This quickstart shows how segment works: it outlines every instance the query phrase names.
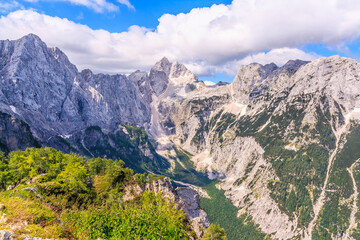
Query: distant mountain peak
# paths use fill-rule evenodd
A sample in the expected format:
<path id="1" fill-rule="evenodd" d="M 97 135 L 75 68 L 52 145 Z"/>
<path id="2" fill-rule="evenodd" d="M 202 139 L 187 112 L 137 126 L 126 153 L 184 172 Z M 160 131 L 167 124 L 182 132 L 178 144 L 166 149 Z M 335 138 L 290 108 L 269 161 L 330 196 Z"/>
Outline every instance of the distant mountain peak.
<path id="1" fill-rule="evenodd" d="M 159 62 L 167 64 L 171 63 L 170 62 L 167 57 L 163 57 Z"/>
<path id="2" fill-rule="evenodd" d="M 165 72 L 167 76 L 171 73 L 170 72 L 172 64 L 166 57 L 163 57 L 162 59 L 155 64 L 151 70 L 157 71 L 161 71 Z"/>
<path id="3" fill-rule="evenodd" d="M 297 59 L 295 60 L 290 60 L 284 65 L 279 69 L 284 70 L 285 70 L 291 73 L 293 73 L 297 71 L 300 67 L 308 63 L 309 63 L 309 61 L 305 61 Z"/>
<path id="4" fill-rule="evenodd" d="M 14 40 L 14 42 L 22 45 L 23 46 L 27 46 L 32 45 L 36 47 L 45 48 L 47 48 L 46 43 L 41 40 L 38 36 L 32 33 L 31 33 L 27 35 L 26 35 L 21 38 L 17 40 Z"/>
<path id="5" fill-rule="evenodd" d="M 39 36 L 35 35 L 37 34 L 30 33 L 26 35 L 19 39 L 35 40 L 41 41 L 42 43 L 42 41 Z"/>

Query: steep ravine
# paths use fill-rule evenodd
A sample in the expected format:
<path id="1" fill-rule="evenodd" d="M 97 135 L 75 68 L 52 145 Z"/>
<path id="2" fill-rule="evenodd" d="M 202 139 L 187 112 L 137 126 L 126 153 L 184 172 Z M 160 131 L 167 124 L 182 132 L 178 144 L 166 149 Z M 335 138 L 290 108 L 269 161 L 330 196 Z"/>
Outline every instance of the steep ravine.
<path id="1" fill-rule="evenodd" d="M 338 131 L 336 132 L 332 126 L 332 131 L 335 132 L 336 139 L 335 148 L 331 154 L 328 163 L 325 180 L 321 191 L 320 196 L 317 201 L 313 204 L 314 216 L 310 223 L 309 224 L 308 230 L 306 238 L 311 240 L 312 233 L 319 216 L 319 213 L 323 207 L 325 202 L 326 192 L 331 170 L 333 165 L 333 162 L 338 152 L 340 140 L 342 135 L 346 128 L 346 123 L 345 126 Z"/>
<path id="2" fill-rule="evenodd" d="M 347 169 L 351 177 L 353 185 L 353 190 L 354 192 L 352 196 L 351 195 L 352 202 L 353 200 L 352 206 L 349 224 L 348 230 L 347 228 L 346 233 L 351 233 L 354 228 L 355 230 L 357 224 L 356 215 L 358 212 L 358 198 L 359 194 L 358 192 L 358 188 L 353 172 L 355 168 L 355 165 L 359 163 L 360 159 L 357 160 L 357 161 L 352 164 L 350 168 Z"/>

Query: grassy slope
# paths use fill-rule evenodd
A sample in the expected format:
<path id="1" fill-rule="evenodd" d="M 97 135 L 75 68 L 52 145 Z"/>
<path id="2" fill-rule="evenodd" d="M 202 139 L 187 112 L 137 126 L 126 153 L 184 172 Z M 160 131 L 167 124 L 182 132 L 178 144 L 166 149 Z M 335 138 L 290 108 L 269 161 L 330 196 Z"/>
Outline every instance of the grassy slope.
<path id="1" fill-rule="evenodd" d="M 206 185 L 206 189 L 212 199 L 205 198 L 201 198 L 201 205 L 207 213 L 209 218 L 210 222 L 218 222 L 220 226 L 224 228 L 226 233 L 229 240 L 257 240 L 264 239 L 265 235 L 259 231 L 249 220 L 249 223 L 245 223 L 245 217 L 239 218 L 237 217 L 237 213 L 238 209 L 228 200 L 226 198 L 223 191 L 216 188 L 215 183 L 217 182 L 213 182 L 207 186 Z"/>
<path id="2" fill-rule="evenodd" d="M 0 229 L 10 230 L 15 232 L 16 235 L 29 235 L 38 237 L 43 238 L 54 238 L 59 239 L 63 233 L 63 229 L 60 225 L 56 215 L 49 206 L 35 199 L 24 198 L 20 198 L 13 194 L 13 196 L 9 196 L 9 193 L 2 192 L 0 195 L 0 202 L 6 206 L 4 210 L 1 211 L 1 214 L 6 221 L 1 221 L 0 225 Z"/>

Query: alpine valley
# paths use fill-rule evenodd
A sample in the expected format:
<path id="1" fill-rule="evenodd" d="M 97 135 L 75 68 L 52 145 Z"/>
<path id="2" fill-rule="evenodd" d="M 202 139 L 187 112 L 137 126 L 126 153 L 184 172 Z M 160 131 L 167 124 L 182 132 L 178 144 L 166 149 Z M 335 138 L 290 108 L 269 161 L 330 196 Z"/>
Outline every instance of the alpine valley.
<path id="1" fill-rule="evenodd" d="M 201 195 L 201 207 L 207 212 L 210 222 L 217 222 L 224 228 L 229 239 L 360 239 L 360 213 L 359 209 L 360 169 L 360 63 L 352 59 L 334 56 L 307 62 L 299 60 L 290 61 L 280 68 L 274 64 L 261 65 L 255 63 L 241 67 L 231 84 L 221 83 L 208 87 L 183 65 L 164 58 L 155 64 L 149 72 L 137 71 L 129 75 L 94 74 L 91 70 L 79 71 L 58 48 L 50 48 L 35 35 L 31 34 L 14 41 L 5 40 L 0 42 L 0 150 L 6 153 L 30 147 L 51 147 L 66 153 L 72 152 L 87 157 L 103 157 L 111 159 L 121 159 L 136 172 L 147 172 L 157 175 L 165 175 L 179 185 L 189 186 Z"/>

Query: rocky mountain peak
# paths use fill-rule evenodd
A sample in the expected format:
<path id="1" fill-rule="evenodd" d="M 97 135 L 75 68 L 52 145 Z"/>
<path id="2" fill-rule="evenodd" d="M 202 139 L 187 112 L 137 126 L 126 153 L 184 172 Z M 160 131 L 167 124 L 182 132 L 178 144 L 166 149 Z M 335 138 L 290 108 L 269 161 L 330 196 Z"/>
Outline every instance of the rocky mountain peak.
<path id="1" fill-rule="evenodd" d="M 245 103 L 251 100 L 255 97 L 259 96 L 268 91 L 275 92 L 280 92 L 294 84 L 294 79 L 291 78 L 301 67 L 310 62 L 299 60 L 291 60 L 281 67 L 279 67 L 273 63 L 262 65 L 257 63 L 253 63 L 245 66 L 241 66 L 232 84 L 231 85 L 231 89 L 234 97 L 241 101 Z"/>
<path id="2" fill-rule="evenodd" d="M 259 71 L 261 76 L 266 77 L 270 75 L 272 73 L 279 68 L 275 63 L 271 63 L 264 65 L 260 65 Z"/>
<path id="3" fill-rule="evenodd" d="M 170 78 L 177 78 L 183 76 L 194 76 L 195 78 L 195 75 L 185 67 L 186 66 L 177 62 L 174 62 L 172 65 L 170 74 Z"/>
<path id="4" fill-rule="evenodd" d="M 168 84 L 169 80 L 168 76 L 169 76 L 172 64 L 170 63 L 168 59 L 164 57 L 160 61 L 156 63 L 150 71 L 149 75 L 150 83 L 151 87 L 156 95 L 157 96 L 164 92 Z"/>
<path id="5" fill-rule="evenodd" d="M 36 122 L 41 125 L 41 122 L 45 121 L 54 122 L 59 121 L 62 105 L 58 103 L 63 102 L 71 88 L 77 72 L 76 68 L 60 50 L 48 48 L 42 40 L 32 33 L 17 40 L 9 41 L 0 41 L 0 64 L 1 68 L 0 73 L 3 80 L 0 84 L 1 89 L 0 96 L 0 101 L 14 107 L 7 109 L 3 107 L 2 111 L 24 117 L 21 119 L 29 123 Z M 33 115 L 35 112 L 44 114 L 42 117 Z M 52 131 L 49 127 L 45 132 Z"/>
<path id="6" fill-rule="evenodd" d="M 290 73 L 294 73 L 302 66 L 308 63 L 309 63 L 309 61 L 305 61 L 297 59 L 298 60 L 290 60 L 284 65 L 280 68 L 282 71 L 285 70 L 289 72 Z"/>
<path id="7" fill-rule="evenodd" d="M 30 33 L 26 35 L 19 39 L 30 39 L 42 42 L 42 41 L 39 36 L 35 35 L 37 34 Z"/>
<path id="8" fill-rule="evenodd" d="M 49 51 L 45 43 L 37 36 L 33 34 L 29 34 L 17 40 L 11 41 L 10 42 L 11 50 L 12 50 L 11 54 L 14 60 L 19 60 L 24 62 L 28 62 L 29 61 L 34 60 L 38 61 L 39 59 L 47 61 L 52 59 L 48 59 L 50 53 L 52 55 L 51 51 Z"/>
<path id="9" fill-rule="evenodd" d="M 21 38 L 17 40 L 14 40 L 21 43 L 30 43 L 35 45 L 39 45 L 43 46 L 46 45 L 38 36 L 32 33 L 31 33 L 27 35 L 26 35 Z"/>
<path id="10" fill-rule="evenodd" d="M 93 74 L 93 72 L 89 69 L 85 69 L 81 71 L 81 75 L 82 75 L 84 80 L 88 80 Z"/>
<path id="11" fill-rule="evenodd" d="M 246 88 L 250 87 L 256 83 L 260 82 L 266 78 L 270 73 L 274 71 L 278 67 L 274 64 L 269 64 L 264 66 L 260 64 L 256 63 L 251 63 L 253 64 L 242 66 L 240 67 L 234 79 L 233 84 L 240 87 L 241 86 Z"/>
<path id="12" fill-rule="evenodd" d="M 151 70 L 152 71 L 156 71 L 165 72 L 167 76 L 169 76 L 172 64 L 166 57 L 163 57 L 162 59 L 155 64 Z"/>
<path id="13" fill-rule="evenodd" d="M 198 82 L 197 77 L 190 71 L 184 65 L 177 62 L 172 63 L 165 57 L 164 57 L 154 65 L 150 71 L 149 76 L 150 85 L 152 89 L 156 96 L 160 95 L 168 88 L 170 81 L 173 85 L 180 86 L 184 86 L 188 84 L 194 84 Z M 138 74 L 134 73 L 132 77 L 133 81 L 135 75 L 141 78 Z M 145 81 L 141 81 L 143 85 Z M 183 90 L 186 91 L 188 90 Z"/>
<path id="14" fill-rule="evenodd" d="M 56 70 L 58 72 L 64 68 L 73 74 L 77 72 L 77 68 L 72 64 L 70 62 L 66 55 L 62 51 L 56 47 L 52 48 L 48 48 L 46 44 L 35 34 L 29 34 L 19 39 L 11 41 L 1 41 L 0 47 L 1 55 L 1 59 L 6 60 L 10 63 L 5 65 L 11 66 L 8 72 L 18 76 L 21 71 L 37 71 L 37 69 L 33 69 L 40 66 L 47 68 L 47 71 Z"/>
<path id="15" fill-rule="evenodd" d="M 257 63 L 253 63 L 249 65 L 241 66 L 232 83 L 231 86 L 232 95 L 239 101 L 245 103 L 249 101 L 249 96 L 254 89 L 257 91 L 258 88 L 267 88 L 267 86 L 263 83 L 266 78 L 271 75 L 274 71 L 278 69 L 278 68 L 274 63 L 263 65 Z"/>
<path id="16" fill-rule="evenodd" d="M 330 57 L 326 57 L 320 58 L 309 63 L 304 66 L 297 71 L 294 77 L 296 82 L 298 82 L 297 85 L 308 86 L 304 90 L 307 92 L 315 92 L 322 89 L 327 88 L 335 88 L 342 89 L 342 91 L 351 85 L 351 89 L 357 89 L 359 76 L 359 71 L 360 64 L 355 60 L 338 56 L 332 56 Z"/>
<path id="17" fill-rule="evenodd" d="M 290 99 L 302 94 L 311 96 L 315 99 L 322 99 L 321 102 L 331 113 L 344 114 L 360 107 L 360 98 L 357 93 L 360 88 L 360 63 L 355 60 L 338 56 L 332 56 L 317 59 L 301 67 L 293 76 L 291 81 L 293 84 L 292 90 L 288 98 Z"/>
<path id="18" fill-rule="evenodd" d="M 85 70 L 80 73 L 61 50 L 55 47 L 48 48 L 35 34 L 30 34 L 20 39 L 11 41 L 0 41 L 0 86 L 0 111 L 16 116 L 32 126 L 32 130 L 39 139 L 47 139 L 59 133 L 70 134 L 86 126 L 97 125 L 102 127 L 115 128 L 117 123 L 122 122 L 136 125 L 137 123 L 142 124 L 149 121 L 149 110 L 134 84 L 124 75 L 114 75 L 94 74 L 89 70 Z"/>

